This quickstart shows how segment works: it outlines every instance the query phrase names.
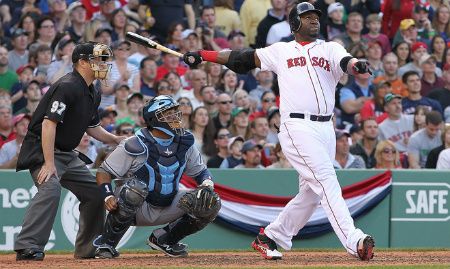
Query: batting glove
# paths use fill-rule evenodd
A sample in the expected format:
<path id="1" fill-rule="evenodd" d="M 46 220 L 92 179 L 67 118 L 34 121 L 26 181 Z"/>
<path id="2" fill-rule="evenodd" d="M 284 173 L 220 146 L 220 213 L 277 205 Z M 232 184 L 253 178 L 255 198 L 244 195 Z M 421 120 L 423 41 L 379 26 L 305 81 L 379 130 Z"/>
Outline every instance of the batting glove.
<path id="1" fill-rule="evenodd" d="M 369 73 L 371 76 L 372 74 L 372 73 L 370 69 L 370 63 L 366 60 L 358 60 L 353 66 L 353 71 L 356 73 L 362 74 Z"/>
<path id="2" fill-rule="evenodd" d="M 196 52 L 188 52 L 183 55 L 183 61 L 187 64 L 192 68 L 196 68 L 198 64 L 200 64 L 203 60 L 198 51 Z"/>

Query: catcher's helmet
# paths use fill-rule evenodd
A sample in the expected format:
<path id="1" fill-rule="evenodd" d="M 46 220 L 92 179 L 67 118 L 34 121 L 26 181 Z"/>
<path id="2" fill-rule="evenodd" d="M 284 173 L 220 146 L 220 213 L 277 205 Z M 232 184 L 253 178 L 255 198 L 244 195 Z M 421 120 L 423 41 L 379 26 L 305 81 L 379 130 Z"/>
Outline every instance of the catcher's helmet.
<path id="1" fill-rule="evenodd" d="M 147 103 L 143 108 L 143 117 L 147 126 L 148 130 L 157 129 L 169 135 L 174 136 L 175 134 L 180 135 L 184 134 L 184 130 L 182 126 L 182 113 L 179 109 L 179 105 L 171 96 L 165 95 L 161 95 L 154 98 Z"/>
<path id="2" fill-rule="evenodd" d="M 289 14 L 289 23 L 291 31 L 291 32 L 295 32 L 299 30 L 301 26 L 301 24 L 300 15 L 307 12 L 314 12 L 320 17 L 322 13 L 322 12 L 314 7 L 311 3 L 307 2 L 303 2 L 298 4 L 297 3 L 296 7 L 292 8 Z"/>

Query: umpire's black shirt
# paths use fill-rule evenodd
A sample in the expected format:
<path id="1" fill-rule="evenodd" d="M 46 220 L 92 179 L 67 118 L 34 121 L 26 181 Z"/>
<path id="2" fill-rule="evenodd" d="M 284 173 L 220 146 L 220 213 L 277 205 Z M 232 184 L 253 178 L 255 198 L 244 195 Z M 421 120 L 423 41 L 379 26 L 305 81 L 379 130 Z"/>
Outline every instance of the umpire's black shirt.
<path id="1" fill-rule="evenodd" d="M 33 116 L 28 129 L 37 136 L 41 136 L 42 132 L 42 123 L 44 118 L 57 122 L 55 144 L 55 148 L 64 151 L 70 151 L 77 147 L 83 135 L 88 127 L 94 127 L 100 124 L 97 110 L 101 100 L 100 93 L 95 90 L 92 84 L 88 86 L 82 76 L 74 69 L 74 71 L 64 76 L 54 83 L 45 94 L 39 104 Z"/>

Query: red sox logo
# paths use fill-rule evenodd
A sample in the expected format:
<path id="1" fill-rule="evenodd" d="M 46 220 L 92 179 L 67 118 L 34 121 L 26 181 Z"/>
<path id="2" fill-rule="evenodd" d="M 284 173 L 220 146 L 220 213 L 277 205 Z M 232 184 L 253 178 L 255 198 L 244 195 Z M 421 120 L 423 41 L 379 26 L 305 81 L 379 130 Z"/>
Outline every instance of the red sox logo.
<path id="1" fill-rule="evenodd" d="M 329 72 L 330 72 L 330 62 L 322 57 L 319 57 L 321 58 L 315 56 L 311 58 L 312 67 L 313 66 L 318 66 Z M 302 67 L 306 65 L 306 58 L 302 56 L 303 57 L 299 57 L 287 59 L 287 64 L 288 68 L 290 68 L 298 66 Z"/>

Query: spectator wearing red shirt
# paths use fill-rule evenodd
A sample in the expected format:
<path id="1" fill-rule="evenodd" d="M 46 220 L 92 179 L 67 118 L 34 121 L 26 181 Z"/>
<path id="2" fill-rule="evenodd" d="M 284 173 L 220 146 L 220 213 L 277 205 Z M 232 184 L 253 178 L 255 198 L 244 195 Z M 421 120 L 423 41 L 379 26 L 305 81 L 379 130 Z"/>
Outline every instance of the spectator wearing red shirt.
<path id="1" fill-rule="evenodd" d="M 365 101 L 362 108 L 360 112 L 361 120 L 363 121 L 370 118 L 374 118 L 378 124 L 385 120 L 388 116 L 384 109 L 384 96 L 388 93 L 392 92 L 391 83 L 387 81 L 382 81 L 375 85 L 374 93 L 374 97 L 370 99 Z"/>
<path id="2" fill-rule="evenodd" d="M 0 148 L 6 143 L 15 139 L 16 138 L 16 134 L 13 130 L 12 119 L 12 110 L 10 106 L 4 105 L 0 105 Z"/>
<path id="3" fill-rule="evenodd" d="M 399 27 L 400 23 L 403 19 L 411 18 L 412 14 L 415 4 L 415 0 L 385 0 L 384 5 L 382 24 L 382 33 L 386 34 L 392 41 Z"/>
<path id="4" fill-rule="evenodd" d="M 155 80 L 158 81 L 163 78 L 166 74 L 170 72 L 174 72 L 178 74 L 180 77 L 182 76 L 187 72 L 188 68 L 184 66 L 180 65 L 180 61 L 179 57 L 166 53 L 162 52 L 162 58 L 163 64 L 157 68 L 157 74 Z M 179 49 L 170 45 L 167 47 L 175 51 L 179 51 Z"/>

